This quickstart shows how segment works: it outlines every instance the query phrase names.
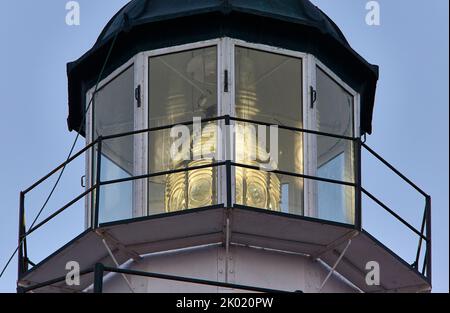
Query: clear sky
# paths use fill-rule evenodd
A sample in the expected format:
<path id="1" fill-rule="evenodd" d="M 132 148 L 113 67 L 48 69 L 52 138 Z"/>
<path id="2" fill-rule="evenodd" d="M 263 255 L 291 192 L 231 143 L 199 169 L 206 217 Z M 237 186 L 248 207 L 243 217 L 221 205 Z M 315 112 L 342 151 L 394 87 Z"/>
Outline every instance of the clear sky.
<path id="1" fill-rule="evenodd" d="M 448 292 L 449 202 L 449 91 L 448 0 L 411 1 L 407 0 L 381 0 L 381 26 L 368 26 L 365 22 L 367 0 L 314 0 L 340 27 L 353 47 L 370 62 L 380 66 L 380 75 L 373 122 L 374 132 L 366 142 L 431 195 L 433 199 L 433 272 L 434 292 Z M 24 0 L 0 0 L 0 132 L 1 136 L 0 171 L 0 206 L 2 214 L 0 221 L 0 266 L 2 267 L 16 246 L 19 193 L 64 160 L 76 134 L 67 132 L 67 88 L 66 63 L 76 59 L 91 47 L 105 24 L 128 0 L 80 0 L 82 25 L 69 27 L 65 23 L 65 0 L 46 1 Z M 416 226 L 423 211 L 422 202 L 399 180 L 382 171 L 380 165 L 368 160 L 363 170 L 364 182 L 369 190 L 397 209 Z M 415 252 L 416 244 L 408 241 L 388 218 L 380 213 L 366 212 L 364 224 L 402 255 L 409 256 Z M 64 233 L 65 227 L 55 228 L 58 233 L 35 241 L 36 245 L 32 248 L 38 259 L 72 235 Z M 4 276 L 0 280 L 0 292 L 14 292 L 17 264 L 15 259 Z M 63 182 L 71 188 L 70 195 L 78 193 L 80 175 L 69 171 Z M 64 216 L 61 224 L 81 228 L 80 213 Z M 61 189 L 55 201 L 61 200 L 65 191 Z M 39 205 L 38 198 L 33 204 Z"/>

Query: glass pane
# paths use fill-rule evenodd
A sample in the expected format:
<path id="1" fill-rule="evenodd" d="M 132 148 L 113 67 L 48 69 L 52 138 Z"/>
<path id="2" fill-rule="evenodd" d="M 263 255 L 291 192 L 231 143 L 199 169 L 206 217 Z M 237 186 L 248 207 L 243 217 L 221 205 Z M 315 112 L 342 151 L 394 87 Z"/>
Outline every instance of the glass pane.
<path id="1" fill-rule="evenodd" d="M 211 118 L 217 116 L 217 46 L 187 51 L 149 58 L 149 126 L 154 127 L 174 124 L 182 122 L 192 121 L 193 117 Z"/>
<path id="2" fill-rule="evenodd" d="M 318 217 L 322 219 L 344 223 L 353 224 L 354 222 L 354 211 L 355 201 L 354 188 L 349 186 L 325 182 L 317 181 L 318 189 L 318 195 L 317 199 L 318 211 Z M 340 181 L 345 180 L 341 177 L 336 175 L 344 166 L 344 155 L 341 154 L 320 167 L 318 171 L 319 176 L 327 176 L 331 179 L 340 180 Z"/>
<path id="3" fill-rule="evenodd" d="M 346 136 L 352 137 L 354 133 L 353 109 L 354 101 L 353 96 L 349 93 L 340 85 L 323 71 L 319 68 L 317 68 L 316 85 L 317 83 L 317 99 L 316 103 L 317 117 L 317 129 L 322 132 Z"/>
<path id="4" fill-rule="evenodd" d="M 133 194 L 132 181 L 126 181 L 128 182 L 117 183 L 101 186 L 100 190 L 99 209 L 99 223 L 106 223 L 121 220 L 129 219 L 133 217 Z"/>
<path id="5" fill-rule="evenodd" d="M 217 46 L 187 51 L 149 58 L 149 127 L 165 126 L 185 122 L 191 122 L 195 118 L 209 118 L 217 116 Z M 149 133 L 149 152 L 148 169 L 149 173 L 154 173 L 196 167 L 211 164 L 214 160 L 217 142 L 217 122 L 211 122 L 198 125 L 180 126 L 176 129 L 168 129 Z M 207 168 L 153 177 L 148 180 L 148 192 L 149 214 L 165 213 L 189 209 L 209 206 L 217 203 L 217 181 L 215 168 Z M 197 126 L 200 134 L 197 138 L 194 134 Z"/>
<path id="6" fill-rule="evenodd" d="M 237 117 L 276 124 L 302 128 L 302 59 L 240 47 L 236 47 L 236 98 L 235 100 Z"/>
<path id="7" fill-rule="evenodd" d="M 272 170 L 278 170 L 293 173 L 303 174 L 303 133 L 279 128 L 275 131 L 277 140 L 277 145 L 271 142 L 270 127 L 251 123 L 236 122 L 236 126 L 235 137 L 236 138 L 235 159 L 237 163 L 255 166 L 261 166 L 270 165 Z M 260 139 L 261 136 L 265 136 L 265 146 Z"/>
<path id="8" fill-rule="evenodd" d="M 94 107 L 93 134 L 94 139 L 101 135 L 104 136 L 124 133 L 134 130 L 134 67 L 131 66 L 95 93 L 93 103 Z M 101 176 L 101 180 L 104 181 L 130 177 L 134 175 L 134 144 L 133 135 L 119 138 L 102 141 Z M 132 202 L 133 184 L 132 181 L 123 183 L 101 187 L 99 206 L 99 223 L 129 218 L 133 216 L 133 207 Z M 95 150 L 93 160 L 93 168 L 95 172 L 97 153 Z"/>
<path id="9" fill-rule="evenodd" d="M 355 181 L 354 150 L 354 142 L 350 140 L 340 139 L 319 135 L 310 135 L 316 137 L 317 147 L 317 176 L 330 179 L 353 183 Z M 329 165 L 333 163 L 333 167 Z"/>
<path id="10" fill-rule="evenodd" d="M 134 126 L 134 67 L 132 66 L 126 70 L 96 92 L 93 103 L 94 107 L 93 139 L 96 139 L 100 135 L 104 136 L 122 133 L 133 130 Z"/>
<path id="11" fill-rule="evenodd" d="M 302 128 L 302 59 L 240 47 L 236 47 L 236 96 L 235 101 L 236 117 L 280 125 Z M 274 146 L 270 133 L 271 128 L 248 123 L 236 123 L 237 128 L 236 137 L 236 162 L 256 166 L 267 166 L 270 159 L 270 169 L 299 173 L 303 173 L 303 134 L 278 128 L 277 136 L 278 146 Z M 236 202 L 242 205 L 296 214 L 303 214 L 303 179 L 276 174 L 268 172 L 236 167 Z M 259 140 L 260 135 L 265 135 L 265 144 Z"/>
<path id="12" fill-rule="evenodd" d="M 215 155 L 217 143 L 217 137 L 218 131 L 217 126 L 217 122 L 208 122 L 201 124 L 197 124 L 200 131 L 199 136 L 194 138 L 194 125 L 185 125 L 180 125 L 171 137 L 172 128 L 149 132 L 149 168 L 148 173 L 156 173 L 195 166 L 193 160 L 208 160 L 211 162 L 215 160 Z M 176 158 L 172 158 L 172 148 L 181 144 L 177 150 Z M 178 134 L 178 129 L 184 131 Z M 182 153 L 187 150 L 187 154 Z M 182 149 L 186 146 L 186 150 Z M 183 137 L 183 134 L 188 136 Z"/>
<path id="13" fill-rule="evenodd" d="M 322 132 L 344 136 L 354 137 L 354 123 L 353 112 L 354 100 L 353 96 L 327 74 L 319 68 L 317 68 L 317 93 L 316 112 L 317 130 Z M 316 175 L 320 177 L 341 181 L 355 183 L 354 148 L 353 141 L 349 140 L 318 135 L 315 137 L 317 146 Z M 323 219 L 351 224 L 354 223 L 354 188 L 342 185 L 316 181 L 317 195 L 316 204 L 317 202 L 318 217 Z"/>
<path id="14" fill-rule="evenodd" d="M 149 215 L 164 213 L 175 212 L 189 209 L 205 207 L 217 204 L 217 174 L 219 167 L 209 167 L 207 168 L 194 170 L 153 177 L 148 180 L 148 191 Z M 204 161 L 199 161 L 193 166 L 198 166 L 211 164 Z"/>
<path id="15" fill-rule="evenodd" d="M 303 179 L 297 177 L 272 173 L 260 170 L 247 169 L 240 167 L 235 167 L 236 182 L 235 191 L 237 204 L 246 206 L 299 215 L 303 215 Z"/>

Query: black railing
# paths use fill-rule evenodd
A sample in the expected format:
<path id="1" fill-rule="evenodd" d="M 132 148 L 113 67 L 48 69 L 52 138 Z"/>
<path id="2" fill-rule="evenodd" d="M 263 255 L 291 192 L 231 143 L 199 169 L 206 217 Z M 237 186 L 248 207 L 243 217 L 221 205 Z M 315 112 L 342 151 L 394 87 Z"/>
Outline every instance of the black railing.
<path id="1" fill-rule="evenodd" d="M 233 203 L 232 190 L 232 167 L 241 167 L 253 170 L 261 170 L 261 168 L 246 164 L 242 164 L 229 160 L 218 162 L 214 162 L 204 165 L 141 175 L 104 181 L 101 180 L 101 167 L 102 143 L 109 140 L 169 129 L 178 125 L 192 125 L 193 121 L 177 124 L 151 128 L 107 136 L 99 137 L 20 194 L 18 271 L 19 279 L 28 271 L 29 265 L 33 265 L 28 256 L 27 237 L 51 221 L 78 201 L 92 195 L 91 223 L 90 228 L 95 229 L 101 227 L 99 221 L 100 187 L 131 181 L 207 168 L 224 166 L 226 175 L 226 206 L 230 208 L 241 206 Z M 362 230 L 362 194 L 366 195 L 397 220 L 403 224 L 411 231 L 419 237 L 416 259 L 413 267 L 431 282 L 431 198 L 415 184 L 359 139 L 351 137 L 280 125 L 276 125 L 278 128 L 300 133 L 327 137 L 350 141 L 353 145 L 354 169 L 354 182 L 349 182 L 299 173 L 295 173 L 277 170 L 271 171 L 271 173 L 344 186 L 355 188 L 355 217 L 353 225 L 357 230 Z M 25 222 L 25 196 L 70 163 L 84 154 L 96 150 L 97 155 L 94 180 L 86 190 L 37 224 L 27 229 Z M 410 185 L 425 198 L 425 206 L 421 228 L 419 231 L 398 214 L 362 187 L 362 167 L 361 154 L 362 148 L 366 150 L 405 182 Z M 227 126 L 232 122 L 250 123 L 260 125 L 272 126 L 273 124 L 233 117 L 227 115 L 219 117 L 202 120 L 202 123 L 218 121 L 224 121 Z M 421 271 L 419 263 L 424 242 L 426 251 Z"/>
<path id="2" fill-rule="evenodd" d="M 423 197 L 425 202 L 423 216 L 420 230 L 418 230 L 377 198 L 365 189 L 363 187 L 361 191 L 370 198 L 391 215 L 416 234 L 419 238 L 418 246 L 415 260 L 412 265 L 418 271 L 428 279 L 429 283 L 431 283 L 432 271 L 432 258 L 431 256 L 432 246 L 431 236 L 432 238 L 431 227 L 431 221 L 432 217 L 431 212 L 431 197 L 414 183 L 383 158 L 365 143 L 361 142 L 361 147 L 363 148 L 378 160 L 410 186 L 414 189 Z M 420 270 L 419 262 L 424 240 L 426 244 L 426 249 L 424 261 L 421 269 Z M 426 232 L 424 231 L 426 226 Z"/>
<path id="3" fill-rule="evenodd" d="M 144 277 L 150 279 L 154 279 L 198 285 L 223 288 L 248 292 L 265 293 L 287 293 L 287 291 L 236 284 L 189 277 L 180 276 L 149 272 L 139 271 L 121 268 L 114 268 L 105 266 L 101 263 L 96 263 L 94 267 L 80 272 L 79 275 L 80 279 L 89 274 L 93 274 L 93 279 L 85 286 L 85 290 L 95 293 L 104 293 L 104 278 L 107 273 L 115 273 L 124 275 Z M 38 292 L 41 290 L 45 290 L 46 287 L 51 287 L 55 285 L 66 281 L 66 276 L 63 276 L 28 287 L 19 287 L 17 292 L 21 293 Z M 71 288 L 65 288 L 69 291 Z"/>

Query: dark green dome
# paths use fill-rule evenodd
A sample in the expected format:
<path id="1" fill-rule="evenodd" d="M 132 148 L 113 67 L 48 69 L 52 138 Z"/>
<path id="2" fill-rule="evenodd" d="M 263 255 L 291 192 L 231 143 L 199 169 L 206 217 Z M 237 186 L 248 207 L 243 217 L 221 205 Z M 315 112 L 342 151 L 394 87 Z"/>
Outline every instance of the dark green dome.
<path id="1" fill-rule="evenodd" d="M 312 54 L 331 69 L 342 79 L 361 95 L 361 133 L 372 133 L 372 117 L 378 73 L 378 67 L 370 64 L 352 49 L 337 25 L 323 12 L 308 0 L 133 0 L 123 7 L 107 24 L 93 47 L 77 60 L 68 64 L 69 96 L 69 113 L 68 122 L 69 130 L 78 130 L 83 121 L 86 93 L 94 84 L 100 72 L 113 38 L 117 39 L 104 73 L 108 75 L 139 52 L 223 37 L 229 37 Z"/>
<path id="2" fill-rule="evenodd" d="M 133 0 L 123 7 L 111 20 L 102 32 L 97 41 L 99 45 L 110 37 L 110 36 L 127 28 L 159 21 L 175 19 L 181 17 L 203 14 L 209 12 L 220 12 L 224 14 L 229 14 L 234 11 L 267 17 L 293 23 L 301 24 L 306 26 L 315 28 L 322 33 L 331 36 L 343 44 L 348 46 L 348 44 L 343 34 L 330 18 L 308 0 L 194 0 Z"/>

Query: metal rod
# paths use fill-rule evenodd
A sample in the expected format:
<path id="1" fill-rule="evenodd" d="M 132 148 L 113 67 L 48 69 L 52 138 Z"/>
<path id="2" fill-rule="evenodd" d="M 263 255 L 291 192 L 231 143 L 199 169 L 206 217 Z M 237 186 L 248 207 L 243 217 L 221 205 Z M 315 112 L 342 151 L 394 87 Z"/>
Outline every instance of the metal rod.
<path id="1" fill-rule="evenodd" d="M 226 119 L 228 117 L 232 121 L 256 124 L 268 126 L 276 125 L 278 128 L 292 131 L 313 134 L 321 136 L 330 137 L 334 138 L 347 140 L 352 141 L 358 140 L 358 138 L 323 132 L 312 130 L 293 127 L 271 123 L 264 122 L 235 117 L 232 117 L 228 115 L 222 115 L 224 116 L 214 117 L 215 118 L 202 119 L 202 123 L 217 121 Z M 104 135 L 103 140 L 107 140 L 134 135 L 140 134 L 142 133 L 158 131 L 168 129 L 178 125 L 191 125 L 195 122 L 191 121 L 190 121 L 167 125 L 149 128 L 117 134 L 105 136 Z"/>
<path id="2" fill-rule="evenodd" d="M 57 167 L 30 187 L 24 191 L 25 194 L 29 192 L 35 188 L 66 165 L 71 162 L 87 150 L 89 149 L 100 141 L 98 137 L 97 139 L 82 149 L 77 153 Z M 118 134 L 106 136 L 103 137 L 102 140 L 106 140 L 118 138 L 132 135 L 161 130 L 168 129 L 173 127 L 177 125 L 193 125 L 193 120 L 188 122 L 180 123 L 165 126 L 150 128 Z M 277 125 L 279 128 L 294 131 L 307 133 L 336 138 L 349 140 L 353 141 L 358 139 L 356 138 L 332 134 L 311 130 L 303 129 L 281 125 Z M 234 117 L 231 117 L 228 115 L 212 118 L 203 120 L 202 123 L 217 121 L 225 119 L 250 123 L 271 126 L 276 124 L 267 123 Z M 365 146 L 368 150 L 374 153 L 371 149 Z"/>
<path id="3" fill-rule="evenodd" d="M 432 197 L 428 196 L 426 198 L 426 204 L 427 210 L 426 208 L 427 218 L 427 239 L 428 237 L 427 244 L 427 273 L 427 277 L 429 280 L 431 286 L 432 274 L 432 234 L 431 227 L 432 219 L 431 198 Z"/>
<path id="4" fill-rule="evenodd" d="M 229 258 L 230 238 L 230 220 L 227 212 L 226 224 L 225 245 L 225 282 L 228 283 L 229 281 Z"/>
<path id="5" fill-rule="evenodd" d="M 277 124 L 273 123 L 269 123 L 265 122 L 252 120 L 241 118 L 234 117 L 230 117 L 231 120 L 234 121 L 260 125 L 267 126 L 274 126 L 274 125 L 281 129 L 288 130 L 296 132 L 300 132 L 305 133 L 334 138 L 347 140 L 351 141 L 355 141 L 359 139 L 358 138 L 328 133 L 312 130 L 282 125 Z"/>
<path id="6" fill-rule="evenodd" d="M 23 237 L 22 242 L 23 240 L 23 250 L 24 256 L 23 254 L 24 260 L 24 271 L 26 272 L 28 270 L 29 266 L 30 265 L 34 267 L 35 265 L 28 257 L 27 239 L 27 237 Z M 24 233 L 26 229 L 25 226 L 25 221 L 24 224 L 24 231 L 23 229 Z"/>
<path id="7" fill-rule="evenodd" d="M 118 262 L 114 256 L 112 252 L 105 239 L 103 238 L 102 237 L 102 241 L 109 255 L 113 261 L 117 268 L 120 268 L 120 266 Z M 134 291 L 129 280 L 128 279 L 125 274 L 121 274 L 121 275 L 125 281 L 129 288 L 132 293 L 134 293 Z"/>
<path id="8" fill-rule="evenodd" d="M 82 149 L 67 160 L 61 164 L 42 178 L 35 183 L 24 191 L 23 193 L 26 194 L 28 193 L 35 188 L 54 174 L 60 170 L 69 163 L 70 163 L 75 159 L 82 154 L 87 150 L 97 143 L 97 141 L 94 141 Z"/>
<path id="9" fill-rule="evenodd" d="M 122 273 L 124 274 L 140 276 L 166 280 L 177 281 L 189 283 L 213 286 L 226 288 L 243 290 L 259 292 L 268 293 L 285 293 L 288 291 L 277 290 L 257 287 L 226 283 L 214 281 L 210 281 L 201 279 L 191 278 L 170 275 L 155 273 L 147 272 L 143 272 L 126 269 L 117 269 L 108 267 L 104 267 L 104 271 L 111 272 Z"/>
<path id="10" fill-rule="evenodd" d="M 227 206 L 228 208 L 232 207 L 232 186 L 231 178 L 232 172 L 231 165 L 231 161 L 227 161 L 226 164 L 226 190 L 227 194 L 226 196 L 227 202 L 226 200 Z"/>
<path id="11" fill-rule="evenodd" d="M 18 278 L 20 279 L 22 275 L 26 270 L 25 267 L 25 263 L 23 247 L 23 241 L 25 237 L 25 222 L 24 213 L 25 215 L 24 208 L 25 194 L 24 192 L 20 192 L 20 196 L 19 219 L 19 226 L 18 233 L 19 231 L 18 246 Z"/>
<path id="12" fill-rule="evenodd" d="M 415 261 L 416 267 L 419 271 L 419 266 L 420 256 L 422 245 L 423 239 L 421 236 L 419 239 L 418 247 Z M 425 207 L 422 222 L 421 226 L 421 230 L 420 230 L 423 235 L 425 227 L 426 222 L 427 212 L 427 205 L 425 205 Z M 424 263 L 426 263 L 426 260 L 424 260 Z"/>
<path id="13" fill-rule="evenodd" d="M 149 128 L 133 131 L 117 134 L 105 136 L 103 136 L 103 140 L 117 139 L 117 138 L 140 134 L 145 133 L 154 132 L 169 129 L 179 125 L 183 125 L 187 126 L 191 125 L 195 122 L 193 121 L 189 121 L 185 122 L 182 122 L 174 124 Z M 225 119 L 225 116 L 220 116 L 218 117 L 210 118 L 201 120 L 202 124 L 221 120 Z"/>
<path id="14" fill-rule="evenodd" d="M 429 197 L 430 196 L 426 193 L 409 179 L 388 162 L 372 149 L 364 143 L 362 143 L 362 146 L 375 157 L 389 168 L 401 178 L 415 189 L 425 197 Z"/>
<path id="15" fill-rule="evenodd" d="M 105 268 L 102 263 L 96 263 L 94 269 L 94 287 L 93 292 L 96 293 L 102 293 L 103 291 L 103 279 Z"/>
<path id="16" fill-rule="evenodd" d="M 96 174 L 96 184 L 97 188 L 95 192 L 95 198 L 94 215 L 94 219 L 92 225 L 93 229 L 95 229 L 98 227 L 99 219 L 99 206 L 101 187 L 101 168 L 102 146 L 102 142 L 103 138 L 100 136 L 99 138 L 98 136 L 97 156 L 96 165 L 97 163 Z"/>
<path id="17" fill-rule="evenodd" d="M 225 171 L 226 177 L 226 203 L 228 208 L 232 207 L 233 203 L 232 202 L 232 178 L 231 157 L 231 152 L 228 146 L 231 142 L 231 137 L 230 139 L 231 133 L 229 132 L 226 133 L 225 144 L 226 153 L 225 157 L 227 161 L 226 162 L 226 167 Z M 226 128 L 229 129 L 230 123 L 231 125 L 230 115 L 225 115 L 225 119 L 224 123 Z"/>
<path id="18" fill-rule="evenodd" d="M 154 278 L 158 279 L 178 281 L 190 283 L 214 286 L 235 289 L 259 292 L 268 293 L 286 293 L 287 291 L 278 290 L 249 286 L 211 281 L 200 279 L 191 278 L 169 275 L 131 270 L 119 269 L 104 266 L 100 263 L 96 263 L 94 268 L 80 272 L 80 276 L 92 273 L 94 273 L 94 293 L 102 293 L 103 289 L 103 276 L 105 272 L 111 272 L 120 273 L 128 275 L 140 276 Z M 21 287 L 21 291 L 25 293 L 60 282 L 65 281 L 66 275 L 58 278 L 54 279 L 28 287 Z"/>
<path id="19" fill-rule="evenodd" d="M 344 249 L 341 253 L 339 257 L 336 261 L 334 265 L 324 280 L 319 289 L 319 293 L 322 290 L 328 280 L 334 272 L 336 268 L 344 256 L 351 243 L 351 239 L 350 239 Z"/>
<path id="20" fill-rule="evenodd" d="M 357 186 L 355 183 L 345 182 L 337 180 L 307 175 L 303 174 L 287 172 L 283 171 L 275 170 L 271 171 L 270 172 L 270 173 L 274 173 L 276 174 L 290 176 L 320 181 L 334 184 L 343 185 L 344 185 L 356 188 Z M 237 167 L 245 168 L 254 170 L 261 171 L 261 167 L 244 164 L 233 162 L 231 162 L 231 165 Z"/>
<path id="21" fill-rule="evenodd" d="M 355 205 L 356 209 L 355 222 L 356 227 L 361 231 L 362 229 L 362 148 L 362 144 L 361 140 L 357 140 L 354 146 L 356 146 L 355 156 L 356 162 L 356 194 Z"/>
<path id="22" fill-rule="evenodd" d="M 216 162 L 218 163 L 213 163 L 199 166 L 191 167 L 180 169 L 148 174 L 142 175 L 129 177 L 121 179 L 112 180 L 106 181 L 102 181 L 99 186 L 102 186 L 114 184 L 121 183 L 129 181 L 144 179 L 150 178 L 158 176 L 162 176 L 174 174 L 179 173 L 208 168 L 213 168 L 226 165 L 226 162 Z"/>
<path id="23" fill-rule="evenodd" d="M 375 202 L 380 206 L 386 210 L 388 212 L 395 217 L 402 223 L 414 232 L 419 236 L 428 241 L 428 238 L 426 237 L 422 234 L 416 229 L 388 207 L 374 196 L 366 190 L 363 187 L 362 189 L 363 193 L 364 193 Z"/>
<path id="24" fill-rule="evenodd" d="M 95 185 L 84 192 L 55 212 L 38 224 L 36 225 L 26 232 L 24 236 L 26 237 L 28 236 L 36 230 L 41 227 L 47 223 L 52 219 L 60 214 L 68 208 L 77 202 L 95 189 L 97 186 Z"/>

